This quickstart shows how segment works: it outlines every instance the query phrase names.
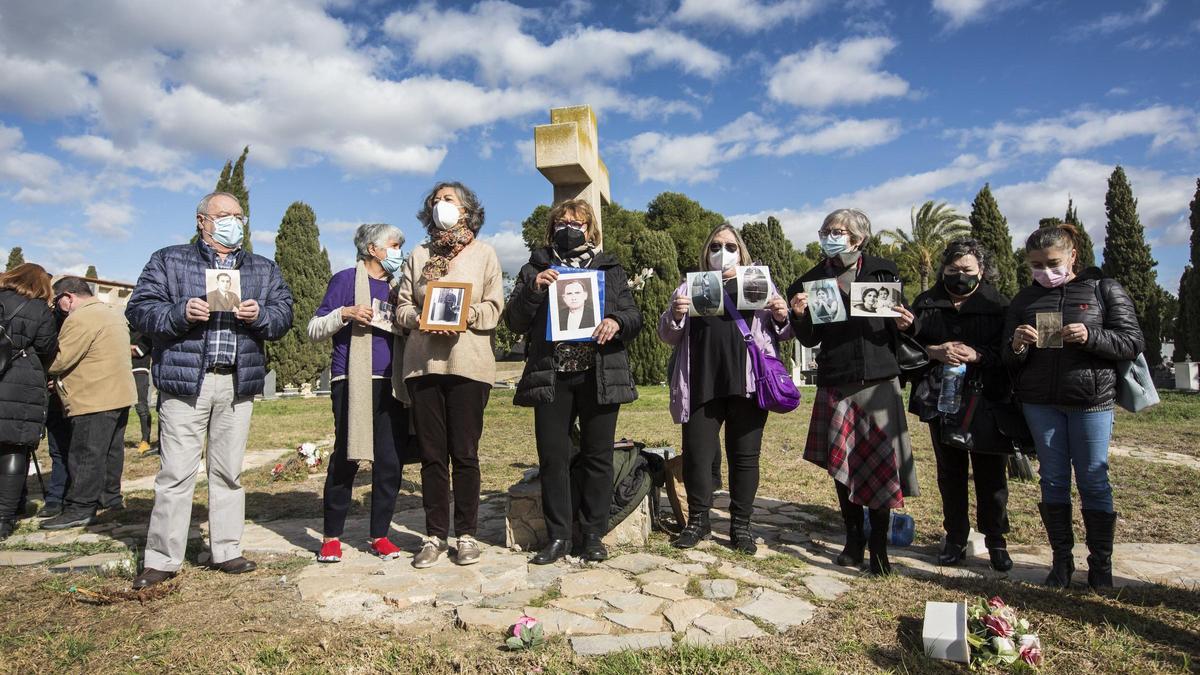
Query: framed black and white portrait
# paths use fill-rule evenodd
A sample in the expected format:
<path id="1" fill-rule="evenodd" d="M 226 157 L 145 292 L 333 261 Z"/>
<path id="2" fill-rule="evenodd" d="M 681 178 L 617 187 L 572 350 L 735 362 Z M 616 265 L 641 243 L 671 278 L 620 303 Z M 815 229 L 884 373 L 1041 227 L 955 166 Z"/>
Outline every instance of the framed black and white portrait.
<path id="1" fill-rule="evenodd" d="M 883 317 L 890 318 L 900 316 L 895 307 L 902 304 L 901 287 L 901 282 L 852 282 L 851 287 L 851 317 Z"/>
<path id="2" fill-rule="evenodd" d="M 848 315 L 842 294 L 839 290 L 837 280 L 833 278 L 826 278 L 803 282 L 803 288 L 808 297 L 808 311 L 813 324 L 825 324 L 845 321 Z"/>
<path id="3" fill-rule="evenodd" d="M 467 330 L 468 310 L 471 294 L 471 284 L 462 282 L 430 281 L 426 287 L 424 305 L 419 325 L 422 330 L 439 330 L 462 331 Z"/>
<path id="4" fill-rule="evenodd" d="M 592 336 L 603 317 L 603 277 L 600 271 L 556 267 L 560 272 L 559 276 L 549 287 L 549 310 L 547 318 L 547 339 L 552 342 L 593 340 Z"/>
<path id="5" fill-rule="evenodd" d="M 715 271 L 687 273 L 686 286 L 691 301 L 689 311 L 689 316 L 715 316 L 721 314 L 724 310 L 724 293 L 720 273 Z"/>
<path id="6" fill-rule="evenodd" d="M 206 283 L 206 298 L 210 312 L 236 312 L 241 302 L 240 271 L 235 269 L 209 269 L 205 271 Z"/>
<path id="7" fill-rule="evenodd" d="M 737 289 L 738 287 L 737 310 L 756 310 L 764 308 L 771 295 L 771 280 L 769 268 L 765 266 L 740 266 L 736 268 Z"/>

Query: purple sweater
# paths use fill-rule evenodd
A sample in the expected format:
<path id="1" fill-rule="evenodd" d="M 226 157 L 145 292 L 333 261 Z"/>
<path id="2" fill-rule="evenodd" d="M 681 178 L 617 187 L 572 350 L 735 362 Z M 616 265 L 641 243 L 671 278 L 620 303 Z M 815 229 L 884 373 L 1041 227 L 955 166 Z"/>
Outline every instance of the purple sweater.
<path id="1" fill-rule="evenodd" d="M 355 268 L 348 268 L 337 273 L 331 278 L 324 299 L 316 312 L 316 316 L 323 316 L 347 306 L 354 306 Z M 379 328 L 372 328 L 372 376 L 390 377 L 392 370 L 392 334 Z M 351 334 L 350 325 L 346 326 L 332 337 L 331 377 L 346 376 L 347 370 Z M 387 280 L 369 279 L 371 297 L 387 303 L 389 293 L 389 286 Z"/>

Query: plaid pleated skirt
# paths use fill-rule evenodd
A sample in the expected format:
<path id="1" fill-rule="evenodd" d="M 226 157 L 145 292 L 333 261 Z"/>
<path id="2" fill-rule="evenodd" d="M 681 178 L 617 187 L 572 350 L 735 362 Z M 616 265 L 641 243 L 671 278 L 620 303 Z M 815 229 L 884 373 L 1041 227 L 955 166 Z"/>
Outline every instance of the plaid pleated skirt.
<path id="1" fill-rule="evenodd" d="M 805 459 L 827 470 L 834 479 L 847 487 L 851 502 L 871 508 L 898 508 L 903 506 L 905 496 L 919 495 L 902 394 L 897 378 L 860 385 L 818 387 L 804 452 Z"/>

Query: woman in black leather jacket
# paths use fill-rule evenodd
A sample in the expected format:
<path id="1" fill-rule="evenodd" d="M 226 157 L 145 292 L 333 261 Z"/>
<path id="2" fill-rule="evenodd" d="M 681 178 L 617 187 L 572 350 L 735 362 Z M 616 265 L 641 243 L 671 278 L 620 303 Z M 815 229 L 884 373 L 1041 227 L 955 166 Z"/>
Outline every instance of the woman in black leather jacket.
<path id="1" fill-rule="evenodd" d="M 937 284 L 917 297 L 912 307 L 919 327 L 915 337 L 928 351 L 932 364 L 913 385 L 909 411 L 928 423 L 937 465 L 937 481 L 942 500 L 945 543 L 937 561 L 942 565 L 957 565 L 964 557 L 970 526 L 968 515 L 968 475 L 973 473 L 976 496 L 976 520 L 979 531 L 984 534 L 992 567 L 1003 572 L 1013 567 L 1004 536 L 1009 530 L 1007 511 L 1007 455 L 1013 451 L 1013 443 L 997 431 L 997 414 L 1011 410 L 1008 379 L 1000 353 L 1004 335 L 1005 315 L 1009 302 L 988 280 L 995 275 L 989 252 L 976 239 L 959 239 L 946 246 Z M 937 409 L 945 365 L 965 365 L 963 401 L 957 413 L 942 413 Z M 943 440 L 943 432 L 962 426 L 965 418 L 972 433 L 971 449 L 949 445 Z M 974 390 L 979 392 L 973 406 L 967 401 Z"/>
<path id="2" fill-rule="evenodd" d="M 1115 279 L 1105 278 L 1099 268 L 1077 269 L 1076 229 L 1068 224 L 1034 231 L 1024 245 L 1035 283 L 1021 291 L 1013 301 L 1007 315 L 1005 335 L 1010 337 L 1009 345 L 1002 350 L 1037 448 L 1042 497 L 1039 507 L 1053 553 L 1053 565 L 1045 584 L 1052 587 L 1069 587 L 1074 570 L 1070 483 L 1073 468 L 1080 496 L 1088 549 L 1088 584 L 1095 589 L 1112 587 L 1111 559 L 1115 521 L 1111 486 L 1108 480 L 1108 447 L 1112 431 L 1118 362 L 1137 358 L 1145 345 L 1131 298 Z M 1039 347 L 1038 314 L 1048 314 L 1061 320 L 1061 347 L 1046 341 Z"/>

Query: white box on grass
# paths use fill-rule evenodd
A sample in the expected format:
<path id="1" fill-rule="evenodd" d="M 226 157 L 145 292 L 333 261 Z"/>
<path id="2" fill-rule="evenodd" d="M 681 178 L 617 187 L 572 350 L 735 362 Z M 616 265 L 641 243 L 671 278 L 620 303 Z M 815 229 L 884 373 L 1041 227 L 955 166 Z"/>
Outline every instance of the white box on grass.
<path id="1" fill-rule="evenodd" d="M 927 602 L 922 633 L 925 654 L 932 658 L 963 663 L 968 663 L 970 659 L 969 645 L 967 639 L 967 614 L 965 601 L 952 603 L 942 602 Z"/>

